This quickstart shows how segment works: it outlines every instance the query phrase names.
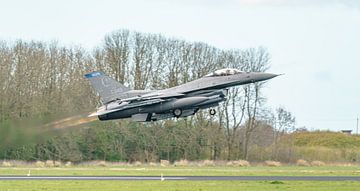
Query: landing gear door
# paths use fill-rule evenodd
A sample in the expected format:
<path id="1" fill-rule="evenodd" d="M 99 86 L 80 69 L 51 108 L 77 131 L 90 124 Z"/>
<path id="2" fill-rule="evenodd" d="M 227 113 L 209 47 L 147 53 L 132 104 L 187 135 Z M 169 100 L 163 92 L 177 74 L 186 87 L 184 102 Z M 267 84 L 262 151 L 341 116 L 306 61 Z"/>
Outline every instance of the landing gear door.
<path id="1" fill-rule="evenodd" d="M 226 97 L 227 97 L 229 89 L 228 88 L 221 90 L 224 92 L 222 92 L 225 98 Z"/>
<path id="2" fill-rule="evenodd" d="M 138 113 L 140 114 L 135 114 L 131 116 L 131 119 L 134 121 L 141 122 L 150 121 L 151 119 L 152 114 L 148 113 Z"/>

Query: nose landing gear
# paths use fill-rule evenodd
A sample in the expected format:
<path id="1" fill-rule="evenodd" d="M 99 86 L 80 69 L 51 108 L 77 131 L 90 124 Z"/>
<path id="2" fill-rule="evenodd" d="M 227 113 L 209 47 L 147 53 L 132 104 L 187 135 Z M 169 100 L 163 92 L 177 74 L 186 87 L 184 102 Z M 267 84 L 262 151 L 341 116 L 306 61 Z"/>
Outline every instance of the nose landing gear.
<path id="1" fill-rule="evenodd" d="M 211 116 L 214 116 L 216 114 L 216 110 L 212 108 L 208 110 L 210 111 L 209 112 Z"/>
<path id="2" fill-rule="evenodd" d="M 182 110 L 180 109 L 175 109 L 173 112 L 174 116 L 178 118 L 182 115 Z"/>

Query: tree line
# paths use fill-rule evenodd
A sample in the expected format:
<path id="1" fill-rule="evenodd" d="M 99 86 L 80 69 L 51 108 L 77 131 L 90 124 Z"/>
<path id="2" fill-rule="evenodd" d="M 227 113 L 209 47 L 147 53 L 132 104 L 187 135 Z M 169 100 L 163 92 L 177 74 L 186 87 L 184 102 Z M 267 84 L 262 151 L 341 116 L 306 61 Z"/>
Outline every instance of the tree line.
<path id="1" fill-rule="evenodd" d="M 140 123 L 123 120 L 104 122 L 95 122 L 79 127 L 51 132 L 42 132 L 41 123 L 88 112 L 100 105 L 99 99 L 82 75 L 100 69 L 121 83 L 134 89 L 159 89 L 168 88 L 194 80 L 220 68 L 235 68 L 250 72 L 266 72 L 270 67 L 270 55 L 266 49 L 261 47 L 256 48 L 223 50 L 201 42 L 188 42 L 183 40 L 168 38 L 158 34 L 148 34 L 125 30 L 119 30 L 106 35 L 102 43 L 90 51 L 78 46 L 69 47 L 63 46 L 56 42 L 17 41 L 13 42 L 0 41 L 0 158 L 5 159 L 32 160 L 44 160 L 48 159 L 79 162 L 85 160 L 136 161 L 150 162 L 165 159 L 172 161 L 181 159 L 196 160 L 206 159 L 219 160 L 232 160 L 236 159 L 257 160 L 270 159 L 288 161 L 292 158 L 282 153 L 283 138 L 295 129 L 295 117 L 284 108 L 270 109 L 265 106 L 266 97 L 262 92 L 266 83 L 262 82 L 230 88 L 228 92 L 228 99 L 217 108 L 217 116 L 211 117 L 206 111 L 202 111 L 191 117 L 148 123 Z"/>

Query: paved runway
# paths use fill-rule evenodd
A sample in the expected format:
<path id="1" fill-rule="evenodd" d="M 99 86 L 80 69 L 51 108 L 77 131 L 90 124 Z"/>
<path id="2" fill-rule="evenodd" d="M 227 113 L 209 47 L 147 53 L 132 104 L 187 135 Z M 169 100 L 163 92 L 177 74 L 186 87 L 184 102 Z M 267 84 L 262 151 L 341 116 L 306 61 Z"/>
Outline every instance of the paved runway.
<path id="1" fill-rule="evenodd" d="M 203 181 L 231 180 L 240 181 L 360 181 L 360 176 L 163 176 L 165 177 L 157 176 L 0 176 L 0 180 L 117 180 L 122 181 L 126 180 L 137 181 L 142 180 L 140 181 L 151 180 L 180 180 Z"/>

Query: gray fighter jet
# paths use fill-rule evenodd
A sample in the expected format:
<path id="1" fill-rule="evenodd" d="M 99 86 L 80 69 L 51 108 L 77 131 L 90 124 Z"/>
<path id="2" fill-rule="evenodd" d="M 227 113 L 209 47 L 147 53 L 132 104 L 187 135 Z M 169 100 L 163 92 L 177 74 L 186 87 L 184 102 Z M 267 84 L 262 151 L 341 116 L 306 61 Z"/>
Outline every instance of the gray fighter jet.
<path id="1" fill-rule="evenodd" d="M 226 100 L 227 88 L 234 86 L 263 81 L 276 77 L 276 74 L 251 72 L 245 72 L 235 69 L 225 68 L 209 74 L 201 78 L 181 85 L 166 89 L 160 90 L 132 90 L 113 79 L 107 76 L 102 71 L 96 71 L 85 75 L 94 89 L 98 93 L 103 104 L 97 111 L 88 116 L 98 116 L 99 120 L 109 120 L 126 118 L 130 118 L 135 121 L 155 121 L 174 117 L 178 118 L 193 115 L 201 109 L 209 109 L 210 115 L 215 115 L 216 111 L 213 107 L 218 106 L 220 102 Z"/>

